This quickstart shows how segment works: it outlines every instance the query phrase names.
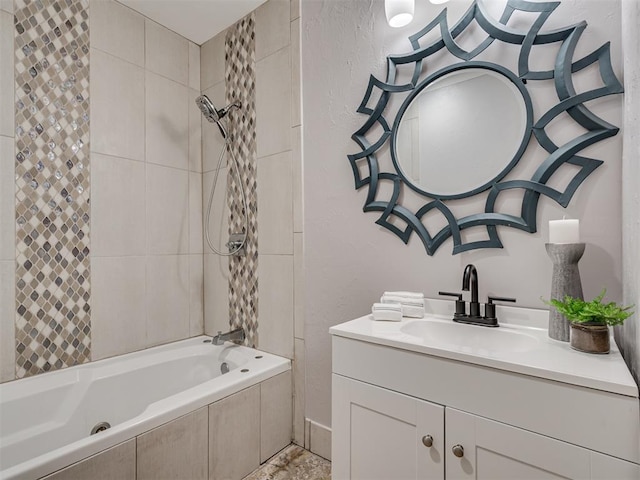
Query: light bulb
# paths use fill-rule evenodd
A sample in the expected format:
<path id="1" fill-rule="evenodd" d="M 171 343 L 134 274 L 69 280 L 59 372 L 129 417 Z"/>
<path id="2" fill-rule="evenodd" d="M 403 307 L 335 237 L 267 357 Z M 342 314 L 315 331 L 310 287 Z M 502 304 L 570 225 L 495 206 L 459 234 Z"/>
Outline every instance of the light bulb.
<path id="1" fill-rule="evenodd" d="M 385 12 L 388 23 L 391 27 L 399 28 L 408 25 L 413 20 L 414 10 L 414 0 L 385 0 Z"/>

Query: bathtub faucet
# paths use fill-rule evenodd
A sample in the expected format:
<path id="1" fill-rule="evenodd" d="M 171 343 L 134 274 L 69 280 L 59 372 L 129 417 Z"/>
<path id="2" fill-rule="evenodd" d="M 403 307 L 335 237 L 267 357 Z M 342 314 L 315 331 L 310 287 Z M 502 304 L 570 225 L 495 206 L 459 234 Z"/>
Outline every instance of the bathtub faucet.
<path id="1" fill-rule="evenodd" d="M 229 341 L 237 343 L 242 343 L 245 339 L 245 333 L 242 327 L 226 333 L 219 331 L 217 335 L 213 337 L 212 342 L 213 345 L 223 345 L 225 341 Z"/>

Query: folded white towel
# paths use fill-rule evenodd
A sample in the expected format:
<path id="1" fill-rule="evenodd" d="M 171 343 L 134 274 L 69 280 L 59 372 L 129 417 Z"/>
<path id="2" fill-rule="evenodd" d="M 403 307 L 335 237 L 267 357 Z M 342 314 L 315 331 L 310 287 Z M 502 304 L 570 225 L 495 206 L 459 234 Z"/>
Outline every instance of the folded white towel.
<path id="1" fill-rule="evenodd" d="M 421 300 L 417 299 L 413 299 L 384 295 L 381 299 L 381 304 L 394 305 L 400 305 L 403 317 L 419 318 L 423 318 L 425 313 L 424 299 Z"/>
<path id="2" fill-rule="evenodd" d="M 401 321 L 403 315 L 402 310 L 402 306 L 397 303 L 374 303 L 372 306 L 372 314 L 374 320 L 383 321 Z"/>
<path id="3" fill-rule="evenodd" d="M 404 317 L 419 318 L 424 318 L 425 312 L 424 306 L 421 307 L 415 306 L 402 305 L 402 314 Z"/>
<path id="4" fill-rule="evenodd" d="M 403 297 L 415 299 L 424 299 L 424 294 L 419 292 L 399 291 L 384 291 L 383 296 L 399 297 Z"/>
<path id="5" fill-rule="evenodd" d="M 372 312 L 377 311 L 396 311 L 401 312 L 401 304 L 397 302 L 387 302 L 385 303 L 374 303 L 372 306 Z"/>
<path id="6" fill-rule="evenodd" d="M 424 298 L 416 298 L 396 296 L 386 294 L 381 297 L 381 303 L 399 303 L 403 305 L 415 306 L 420 307 L 424 307 Z"/>

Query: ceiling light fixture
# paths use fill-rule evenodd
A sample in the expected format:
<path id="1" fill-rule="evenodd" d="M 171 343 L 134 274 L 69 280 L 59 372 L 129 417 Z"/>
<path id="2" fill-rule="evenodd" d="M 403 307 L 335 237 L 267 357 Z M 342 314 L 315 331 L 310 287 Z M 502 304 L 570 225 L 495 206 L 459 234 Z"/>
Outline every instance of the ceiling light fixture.
<path id="1" fill-rule="evenodd" d="M 446 3 L 450 0 L 429 0 L 432 4 L 436 4 L 437 5 Z"/>
<path id="2" fill-rule="evenodd" d="M 388 24 L 392 27 L 397 28 L 405 26 L 409 24 L 413 20 L 415 3 L 414 0 L 385 0 L 385 12 Z"/>

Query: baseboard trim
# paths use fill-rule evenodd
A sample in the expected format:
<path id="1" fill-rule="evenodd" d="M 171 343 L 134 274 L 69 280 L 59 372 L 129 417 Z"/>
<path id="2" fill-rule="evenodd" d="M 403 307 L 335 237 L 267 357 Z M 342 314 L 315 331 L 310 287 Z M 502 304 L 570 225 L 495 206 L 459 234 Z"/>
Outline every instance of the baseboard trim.
<path id="1" fill-rule="evenodd" d="M 313 453 L 330 461 L 331 459 L 331 428 L 328 427 L 313 421 L 305 417 L 305 448 Z"/>

